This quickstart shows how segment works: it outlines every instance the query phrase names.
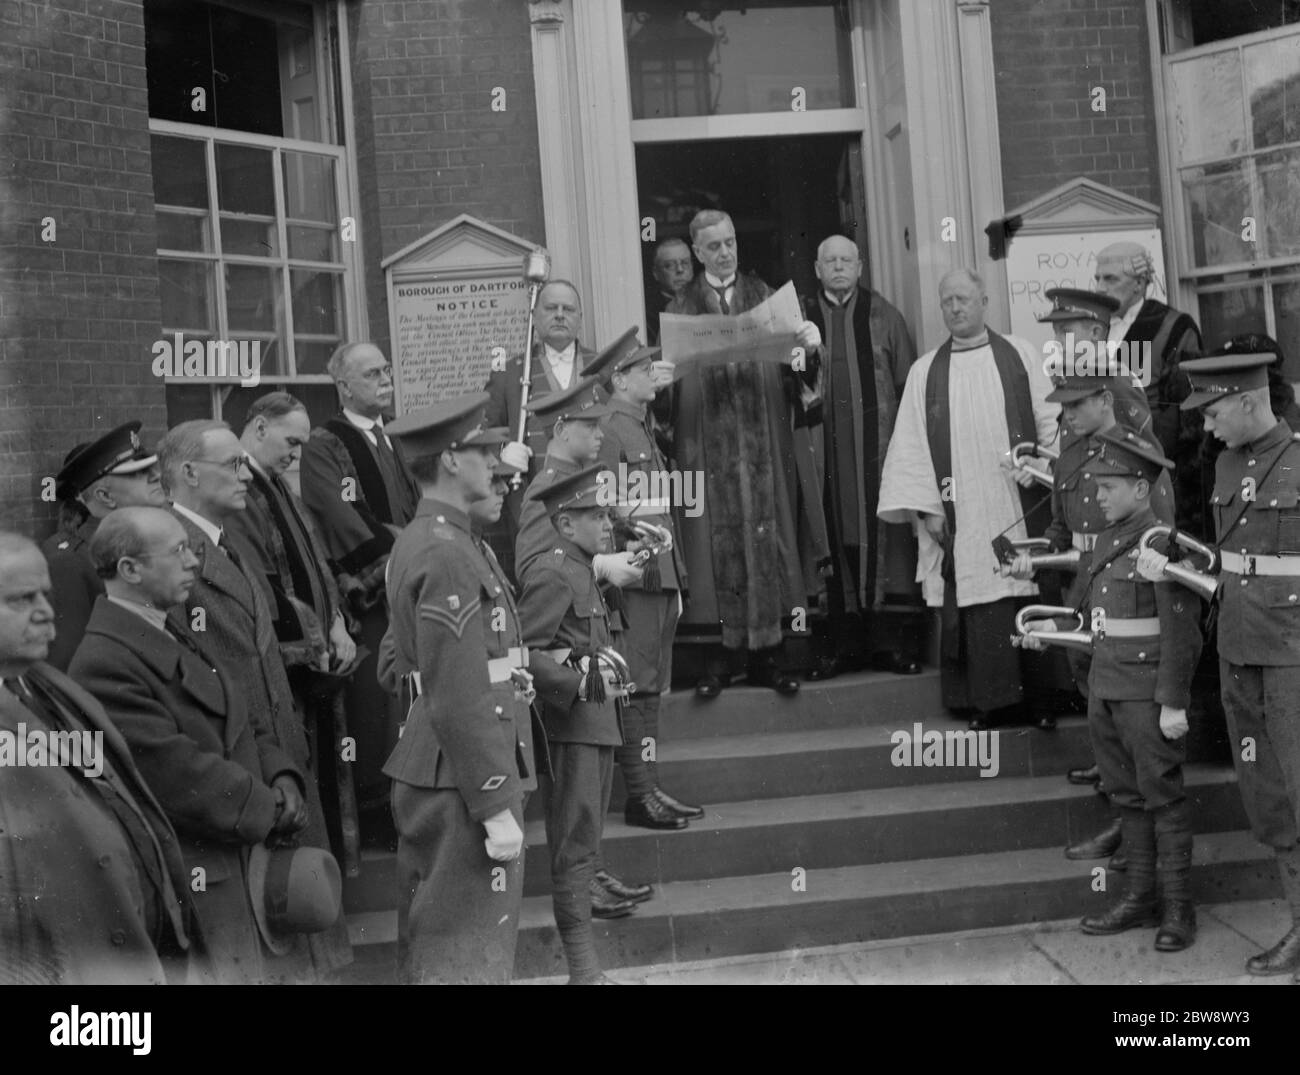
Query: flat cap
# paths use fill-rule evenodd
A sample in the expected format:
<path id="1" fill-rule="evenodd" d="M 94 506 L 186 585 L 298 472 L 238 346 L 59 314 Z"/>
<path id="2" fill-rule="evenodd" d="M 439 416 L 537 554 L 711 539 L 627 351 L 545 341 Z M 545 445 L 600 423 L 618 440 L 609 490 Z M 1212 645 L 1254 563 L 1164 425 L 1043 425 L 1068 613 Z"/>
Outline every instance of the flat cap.
<path id="1" fill-rule="evenodd" d="M 610 507 L 615 497 L 614 490 L 610 488 L 611 472 L 601 464 L 593 464 L 576 473 L 561 480 L 535 494 L 543 503 L 548 514 L 552 515 L 563 510 L 578 510 Z"/>
<path id="2" fill-rule="evenodd" d="M 1163 470 L 1174 470 L 1174 463 L 1164 456 L 1156 443 L 1131 430 L 1116 426 L 1097 436 L 1102 449 L 1090 465 L 1090 472 L 1095 476 L 1119 476 L 1144 478 L 1154 484 Z"/>
<path id="3" fill-rule="evenodd" d="M 1040 323 L 1089 319 L 1108 324 L 1119 308 L 1119 301 L 1101 293 L 1083 289 L 1065 288 L 1053 288 L 1045 291 L 1045 297 L 1054 304 L 1047 314 L 1037 318 Z"/>
<path id="4" fill-rule="evenodd" d="M 593 378 L 599 383 L 605 382 L 619 368 L 618 364 L 622 359 L 636 350 L 639 346 L 637 326 L 628 329 L 613 342 L 605 346 L 583 370 L 583 376 Z"/>
<path id="5" fill-rule="evenodd" d="M 1278 360 L 1276 353 L 1253 353 L 1224 355 L 1184 360 L 1177 368 L 1186 374 L 1191 384 L 1192 392 L 1180 405 L 1181 410 L 1190 410 L 1227 396 L 1268 386 L 1268 367 Z"/>
<path id="6" fill-rule="evenodd" d="M 383 428 L 389 436 L 400 440 L 407 452 L 416 457 L 434 455 L 446 450 L 458 450 L 475 447 L 488 447 L 503 443 L 510 438 L 504 426 L 486 430 L 483 425 L 484 415 L 490 396 L 485 392 L 478 392 L 446 399 L 432 406 L 406 414 Z"/>
<path id="7" fill-rule="evenodd" d="M 529 413 L 549 420 L 587 420 L 596 421 L 608 415 L 608 409 L 601 401 L 598 392 L 596 379 L 584 376 L 580 381 L 561 391 L 547 394 L 530 400 L 526 408 Z"/>

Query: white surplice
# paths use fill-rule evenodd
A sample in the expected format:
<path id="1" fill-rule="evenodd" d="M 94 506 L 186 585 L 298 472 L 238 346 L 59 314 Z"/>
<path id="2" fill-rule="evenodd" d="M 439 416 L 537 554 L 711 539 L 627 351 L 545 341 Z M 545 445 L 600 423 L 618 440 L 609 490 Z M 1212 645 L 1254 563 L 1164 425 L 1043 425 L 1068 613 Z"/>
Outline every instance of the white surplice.
<path id="1" fill-rule="evenodd" d="M 1019 487 L 1003 465 L 1009 446 L 1004 395 L 991 347 L 987 344 L 967 351 L 953 350 L 949 373 L 952 473 L 951 495 L 956 515 L 955 568 L 959 608 L 1038 593 L 1034 583 L 1001 577 L 990 543 L 1005 530 L 1009 539 L 1027 536 L 1023 521 L 1008 529 L 1022 514 Z M 936 608 L 943 604 L 942 551 L 919 520 L 918 513 L 943 514 L 941 491 L 932 462 L 926 428 L 925 405 L 926 383 L 937 349 L 922 356 L 910 369 L 883 469 L 878 515 L 887 522 L 913 522 L 918 538 L 918 578 L 927 604 Z M 1053 387 L 1032 344 L 1015 336 L 1006 337 L 1019 351 L 1028 377 L 1038 442 L 1049 447 L 1056 439 L 1059 406 L 1046 400 Z M 1034 486 L 1034 498 L 1048 495 L 1046 487 Z"/>

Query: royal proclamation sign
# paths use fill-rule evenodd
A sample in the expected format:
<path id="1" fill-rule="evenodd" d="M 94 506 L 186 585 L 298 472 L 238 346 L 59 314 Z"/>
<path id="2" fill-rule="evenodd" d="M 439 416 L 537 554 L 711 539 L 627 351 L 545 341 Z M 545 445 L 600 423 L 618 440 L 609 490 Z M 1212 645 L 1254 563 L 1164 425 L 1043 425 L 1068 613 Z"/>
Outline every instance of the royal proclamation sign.
<path id="1" fill-rule="evenodd" d="M 468 215 L 462 215 L 383 261 L 387 289 L 397 414 L 404 414 L 458 394 L 481 390 L 487 382 L 495 356 L 500 361 L 523 350 L 528 310 L 528 289 L 522 277 L 522 258 L 536 246 Z"/>
<path id="2" fill-rule="evenodd" d="M 1007 214 L 1023 216 L 1023 226 L 1015 232 L 1008 247 L 1007 268 L 1011 332 L 1040 347 L 1053 337 L 1052 326 L 1035 320 L 1052 307 L 1044 293 L 1051 288 L 1062 287 L 1095 290 L 1096 254 L 1111 243 L 1124 240 L 1137 242 L 1148 250 L 1155 270 L 1148 297 L 1167 302 L 1165 266 L 1157 207 L 1083 177 L 1065 184 Z"/>

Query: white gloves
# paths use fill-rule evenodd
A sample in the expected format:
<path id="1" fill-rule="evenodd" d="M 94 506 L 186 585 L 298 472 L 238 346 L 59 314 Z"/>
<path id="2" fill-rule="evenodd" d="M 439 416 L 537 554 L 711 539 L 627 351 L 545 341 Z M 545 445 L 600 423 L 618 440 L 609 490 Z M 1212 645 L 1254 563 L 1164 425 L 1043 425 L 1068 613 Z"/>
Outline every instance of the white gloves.
<path id="1" fill-rule="evenodd" d="M 1147 548 L 1139 553 L 1137 560 L 1137 569 L 1143 578 L 1151 582 L 1166 581 L 1165 569 L 1169 561 L 1168 556 L 1162 554 L 1153 548 Z"/>
<path id="2" fill-rule="evenodd" d="M 532 452 L 526 445 L 520 442 L 510 442 L 502 446 L 499 455 L 501 462 L 525 472 L 527 471 Z"/>
<path id="3" fill-rule="evenodd" d="M 1177 739 L 1188 733 L 1189 727 L 1186 709 L 1175 709 L 1171 707 L 1162 705 L 1160 710 L 1159 723 L 1161 734 L 1168 739 Z"/>
<path id="4" fill-rule="evenodd" d="M 510 809 L 505 809 L 482 822 L 486 831 L 485 847 L 489 857 L 496 861 L 510 861 L 519 855 L 523 847 L 524 834 Z"/>
<path id="5" fill-rule="evenodd" d="M 633 553 L 622 552 L 596 554 L 593 558 L 593 569 L 597 580 L 609 582 L 616 586 L 623 587 L 639 581 L 643 574 L 643 568 L 632 564 Z"/>

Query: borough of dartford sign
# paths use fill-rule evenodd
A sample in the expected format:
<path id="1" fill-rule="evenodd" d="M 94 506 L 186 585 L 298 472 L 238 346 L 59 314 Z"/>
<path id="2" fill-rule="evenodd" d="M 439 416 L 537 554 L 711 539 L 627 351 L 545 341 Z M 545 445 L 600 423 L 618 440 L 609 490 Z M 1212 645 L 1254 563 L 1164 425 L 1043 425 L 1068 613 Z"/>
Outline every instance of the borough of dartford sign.
<path id="1" fill-rule="evenodd" d="M 528 289 L 522 277 L 522 257 L 536 245 L 464 214 L 385 260 L 397 413 L 407 413 L 459 394 L 481 390 L 487 382 L 495 355 L 498 359 L 523 351 L 528 309 Z"/>

